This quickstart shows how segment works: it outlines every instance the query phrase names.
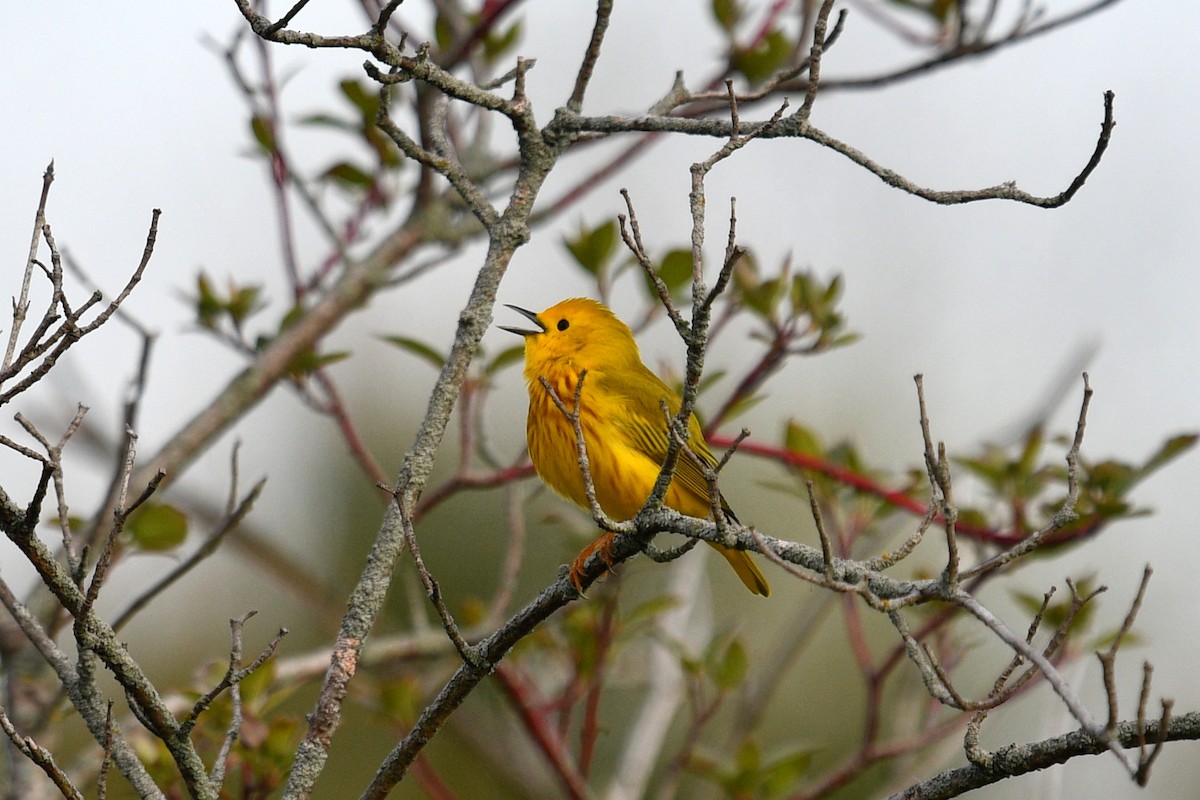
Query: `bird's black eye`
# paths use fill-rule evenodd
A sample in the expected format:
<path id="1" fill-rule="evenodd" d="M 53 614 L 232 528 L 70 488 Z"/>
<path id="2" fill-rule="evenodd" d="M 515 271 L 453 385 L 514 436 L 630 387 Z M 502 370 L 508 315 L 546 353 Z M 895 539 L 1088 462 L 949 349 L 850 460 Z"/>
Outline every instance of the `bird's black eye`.
<path id="1" fill-rule="evenodd" d="M 564 318 L 559 320 L 556 327 L 560 331 L 564 331 L 569 328 L 570 322 Z"/>

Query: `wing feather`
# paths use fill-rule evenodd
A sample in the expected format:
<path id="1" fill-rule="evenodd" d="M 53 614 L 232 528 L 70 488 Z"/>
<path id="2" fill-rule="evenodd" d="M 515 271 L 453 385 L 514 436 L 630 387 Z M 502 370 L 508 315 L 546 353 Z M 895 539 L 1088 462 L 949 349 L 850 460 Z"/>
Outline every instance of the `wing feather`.
<path id="1" fill-rule="evenodd" d="M 678 412 L 681 402 L 673 390 L 652 372 L 642 366 L 644 371 L 633 380 L 622 380 L 607 374 L 601 377 L 603 391 L 621 400 L 618 409 L 608 421 L 618 429 L 623 439 L 634 449 L 660 467 L 665 460 L 669 445 L 667 422 L 662 407 L 664 400 L 671 415 Z M 709 493 L 703 470 L 688 456 L 681 454 L 677 461 L 672 485 L 683 490 L 705 508 L 709 507 Z M 717 461 L 704 439 L 699 423 L 694 415 L 689 422 L 689 448 L 709 466 L 715 466 Z M 736 521 L 736 519 L 722 497 L 722 509 Z"/>

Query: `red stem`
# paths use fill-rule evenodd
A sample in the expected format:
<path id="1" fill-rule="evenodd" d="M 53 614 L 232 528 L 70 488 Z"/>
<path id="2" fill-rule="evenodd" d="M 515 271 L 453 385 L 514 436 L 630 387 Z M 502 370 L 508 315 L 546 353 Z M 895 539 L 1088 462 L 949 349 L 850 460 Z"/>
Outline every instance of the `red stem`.
<path id="1" fill-rule="evenodd" d="M 335 420 L 347 448 L 359 466 L 376 485 L 387 484 L 387 476 L 361 436 L 345 405 L 339 389 L 325 369 L 319 369 L 314 372 L 314 377 L 326 394 L 327 402 L 326 412 Z"/>
<path id="2" fill-rule="evenodd" d="M 413 766 L 414 777 L 431 800 L 456 800 L 456 796 L 443 781 L 423 754 L 419 754 L 415 760 Z"/>
<path id="3" fill-rule="evenodd" d="M 896 507 L 907 511 L 922 518 L 928 511 L 927 505 L 901 491 L 889 489 L 870 478 L 813 455 L 795 452 L 781 446 L 765 445 L 743 440 L 738 447 L 738 452 L 759 456 L 821 474 L 865 494 L 875 496 Z M 1019 543 L 1027 534 L 1022 531 L 1002 531 L 958 520 L 955 525 L 956 532 L 961 536 L 1006 547 Z M 1092 515 L 1043 538 L 1043 545 L 1056 544 L 1086 538 L 1099 531 L 1103 525 L 1103 519 L 1097 515 Z M 734 443 L 734 438 L 721 434 L 714 434 L 707 437 L 708 444 L 717 448 L 729 447 Z M 939 514 L 935 519 L 944 521 Z"/>
<path id="4" fill-rule="evenodd" d="M 487 0 L 480 11 L 481 17 L 478 23 L 457 46 L 446 59 L 442 66 L 447 69 L 451 69 L 467 57 L 473 47 L 485 37 L 492 29 L 499 18 L 520 2 L 520 0 Z"/>
<path id="5" fill-rule="evenodd" d="M 550 763 L 568 795 L 575 800 L 587 800 L 589 792 L 583 777 L 573 763 L 561 737 L 548 723 L 540 702 L 533 696 L 535 689 L 527 684 L 513 667 L 504 662 L 497 666 L 494 674 L 524 725 Z"/>
<path id="6" fill-rule="evenodd" d="M 616 602 L 610 599 L 606 602 L 596 633 L 596 657 L 595 670 L 586 695 L 584 715 L 581 728 L 580 739 L 579 767 L 584 778 L 588 776 L 600 728 L 598 719 L 600 704 L 600 697 L 604 683 L 604 669 L 612 641 L 615 622 Z"/>
<path id="7" fill-rule="evenodd" d="M 768 34 L 774 29 L 779 17 L 789 4 L 788 0 L 775 0 L 775 1 L 759 28 L 755 35 L 747 44 L 747 49 L 753 49 L 757 47 L 766 39 Z"/>
<path id="8" fill-rule="evenodd" d="M 494 488 L 532 476 L 534 472 L 533 465 L 525 463 L 507 467 L 485 475 L 460 475 L 424 494 L 415 512 L 416 520 L 458 492 L 469 489 L 483 489 Z"/>

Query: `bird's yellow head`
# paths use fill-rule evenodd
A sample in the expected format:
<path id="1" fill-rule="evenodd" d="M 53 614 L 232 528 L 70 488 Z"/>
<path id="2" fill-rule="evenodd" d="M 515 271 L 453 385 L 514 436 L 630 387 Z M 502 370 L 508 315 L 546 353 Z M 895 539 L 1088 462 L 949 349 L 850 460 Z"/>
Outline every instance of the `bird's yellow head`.
<path id="1" fill-rule="evenodd" d="M 600 372 L 641 364 L 637 345 L 630 328 L 601 303 L 587 298 L 572 298 L 557 303 L 538 314 L 516 306 L 507 306 L 529 319 L 538 329 L 523 329 L 501 325 L 504 330 L 523 336 L 525 341 L 525 378 L 533 384 L 541 376 L 549 376 L 562 370 Z"/>

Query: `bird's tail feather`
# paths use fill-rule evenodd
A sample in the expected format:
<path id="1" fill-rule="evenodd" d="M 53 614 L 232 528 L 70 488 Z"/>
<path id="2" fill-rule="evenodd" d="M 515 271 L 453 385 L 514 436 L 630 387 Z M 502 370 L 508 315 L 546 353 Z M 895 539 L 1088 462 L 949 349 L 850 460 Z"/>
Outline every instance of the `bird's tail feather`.
<path id="1" fill-rule="evenodd" d="M 715 543 L 709 542 L 729 563 L 745 586 L 753 593 L 765 597 L 770 596 L 771 590 L 765 577 L 759 569 L 748 552 L 725 547 Z"/>

